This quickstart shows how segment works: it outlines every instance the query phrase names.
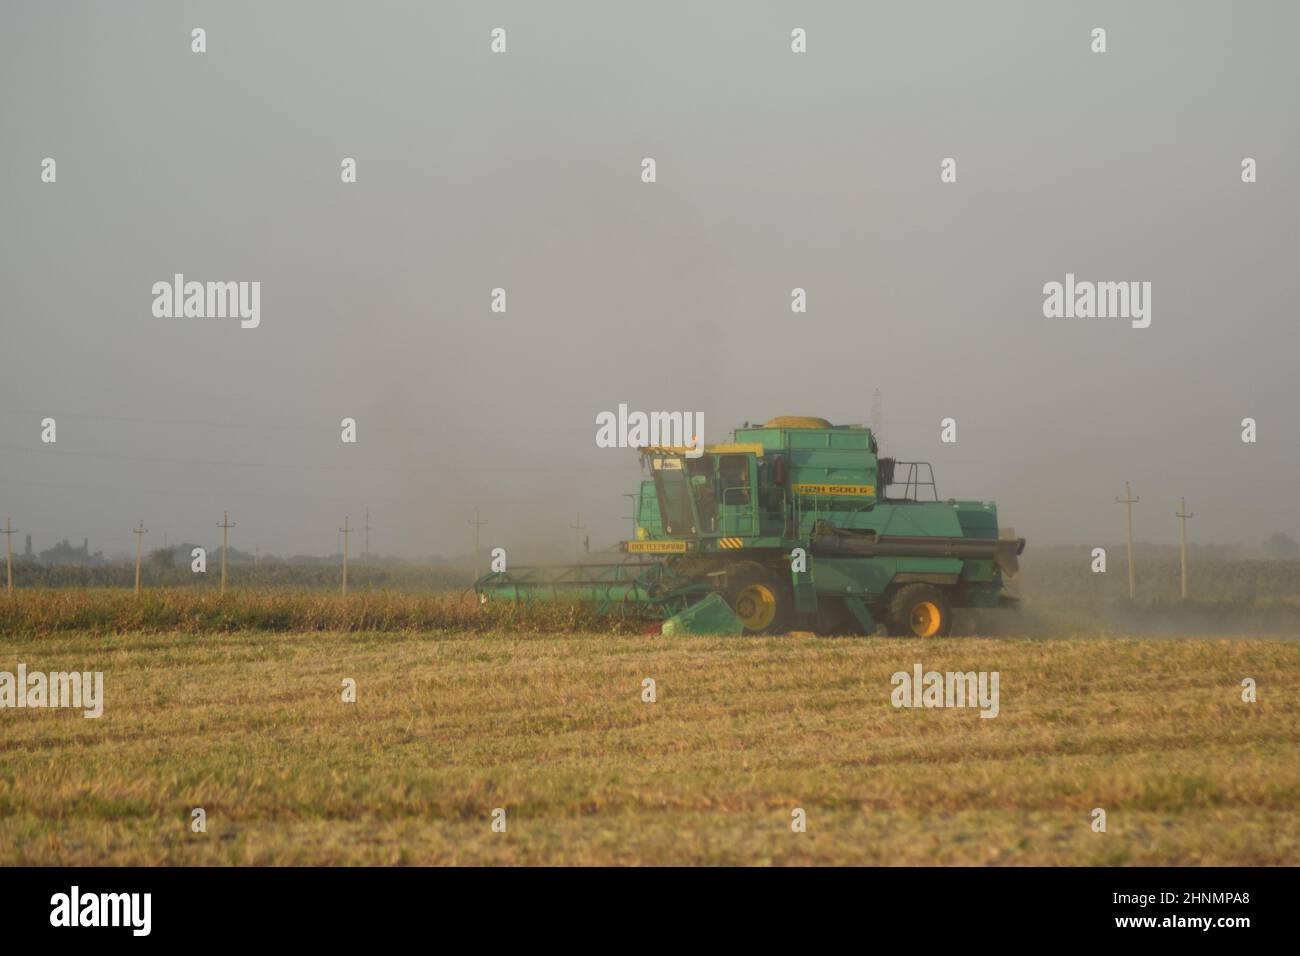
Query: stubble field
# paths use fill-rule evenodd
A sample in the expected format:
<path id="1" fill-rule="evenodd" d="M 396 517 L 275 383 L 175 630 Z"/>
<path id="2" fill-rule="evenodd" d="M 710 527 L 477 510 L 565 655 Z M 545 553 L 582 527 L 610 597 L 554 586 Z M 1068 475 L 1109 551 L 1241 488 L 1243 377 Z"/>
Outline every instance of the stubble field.
<path id="1" fill-rule="evenodd" d="M 143 630 L 109 633 L 75 630 L 9 634 L 0 641 L 0 670 L 103 670 L 106 700 L 99 720 L 70 710 L 0 709 L 0 864 L 1300 864 L 1300 644 L 1270 637 L 1170 639 L 1107 637 L 915 640 L 823 637 L 723 638 L 503 631 Z M 976 709 L 904 709 L 891 706 L 891 675 L 920 663 L 928 671 L 999 671 L 999 714 L 983 720 Z M 1257 681 L 1258 702 L 1243 703 L 1241 681 Z M 206 812 L 207 832 L 191 832 L 193 809 Z M 806 833 L 791 830 L 795 807 L 806 813 Z M 1094 808 L 1106 810 L 1106 833 L 1093 831 Z M 356 703 L 341 699 L 347 678 L 356 681 Z M 655 681 L 656 701 L 642 700 L 646 678 Z M 491 826 L 497 808 L 505 810 L 505 832 Z"/>

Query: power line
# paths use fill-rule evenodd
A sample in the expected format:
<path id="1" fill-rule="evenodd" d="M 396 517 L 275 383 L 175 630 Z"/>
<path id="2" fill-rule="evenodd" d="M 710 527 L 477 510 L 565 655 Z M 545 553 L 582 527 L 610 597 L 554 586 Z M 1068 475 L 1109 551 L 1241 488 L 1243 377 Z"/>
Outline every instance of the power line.
<path id="1" fill-rule="evenodd" d="M 235 523 L 230 523 L 228 519 L 228 512 L 223 512 L 223 522 L 217 525 L 223 529 L 223 535 L 221 565 L 221 573 L 220 590 L 223 595 L 226 587 L 227 549 L 229 528 L 234 527 Z"/>
<path id="2" fill-rule="evenodd" d="M 132 530 L 137 537 L 135 572 L 135 594 L 138 598 L 141 590 L 141 561 L 142 543 L 143 535 L 149 532 L 143 526 L 143 520 L 140 520 L 139 527 Z"/>
<path id="3" fill-rule="evenodd" d="M 7 590 L 11 595 L 13 591 L 12 566 L 12 552 L 11 543 L 13 534 L 18 533 L 18 529 L 11 528 L 11 519 L 7 516 L 3 532 L 6 536 L 6 554 L 7 576 Z"/>
<path id="4" fill-rule="evenodd" d="M 641 496 L 639 491 L 635 493 L 623 493 L 622 496 L 633 500 L 630 503 L 631 514 L 624 517 L 631 521 L 632 525 L 632 532 L 630 540 L 636 540 L 637 534 L 638 503 Z"/>
<path id="5" fill-rule="evenodd" d="M 1187 600 L 1187 562 L 1186 539 L 1186 519 L 1194 517 L 1194 513 L 1187 512 L 1184 498 L 1180 498 L 1180 507 L 1176 515 L 1179 520 L 1180 562 L 1180 591 L 1182 600 Z"/>
<path id="6" fill-rule="evenodd" d="M 1116 502 L 1126 504 L 1126 532 L 1129 590 L 1130 601 L 1135 598 L 1135 572 L 1133 554 L 1132 521 L 1132 504 L 1137 503 L 1141 499 L 1132 496 L 1129 482 L 1125 481 L 1126 492 L 1123 499 L 1116 497 Z"/>
<path id="7" fill-rule="evenodd" d="M 579 546 L 581 537 L 581 533 L 587 526 L 582 523 L 580 513 L 578 513 L 574 525 L 570 526 L 575 532 L 575 560 L 580 560 L 580 550 Z"/>
<path id="8" fill-rule="evenodd" d="M 345 515 L 345 522 L 343 527 L 338 530 L 342 533 L 343 541 L 343 558 L 342 591 L 343 596 L 347 594 L 348 567 L 348 560 L 349 548 L 348 544 L 350 531 L 356 530 L 349 526 L 349 519 Z"/>
<path id="9" fill-rule="evenodd" d="M 340 465 L 331 463 L 293 462 L 278 463 L 261 461 L 245 461 L 226 459 L 202 459 L 131 455 L 9 444 L 4 444 L 0 446 L 8 451 L 36 455 L 73 457 L 117 461 L 126 461 L 150 464 L 172 464 L 187 467 L 227 467 L 293 471 L 332 471 L 342 473 L 375 472 L 405 475 L 424 475 L 441 473 L 441 468 L 434 466 L 422 468 Z"/>
<path id="10" fill-rule="evenodd" d="M 488 522 L 480 520 L 479 508 L 475 508 L 475 518 L 468 523 L 474 526 L 475 530 L 474 561 L 473 559 L 475 580 L 480 577 L 479 568 L 480 540 L 480 530 L 482 526 L 486 526 Z"/>

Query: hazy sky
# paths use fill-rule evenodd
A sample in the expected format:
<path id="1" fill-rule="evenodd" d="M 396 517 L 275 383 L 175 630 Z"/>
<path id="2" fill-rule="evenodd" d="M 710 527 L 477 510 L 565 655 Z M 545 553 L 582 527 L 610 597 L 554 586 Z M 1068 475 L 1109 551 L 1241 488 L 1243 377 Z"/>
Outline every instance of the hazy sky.
<path id="1" fill-rule="evenodd" d="M 492 544 L 568 543 L 579 510 L 597 548 L 626 533 L 627 498 L 641 477 L 634 452 L 595 447 L 595 414 L 618 408 L 702 411 L 708 440 L 776 414 L 817 414 L 839 423 L 868 421 L 873 388 L 883 392 L 885 452 L 933 462 L 942 496 L 998 500 L 1002 520 L 1035 544 L 1118 540 L 1124 480 L 1133 481 L 1137 537 L 1174 542 L 1179 495 L 1193 508 L 1192 540 L 1257 543 L 1276 529 L 1300 535 L 1300 395 L 1295 285 L 1300 161 L 1300 6 L 1286 3 L 573 3 L 0 3 L 0 11 L 0 508 L 42 548 L 65 536 L 109 552 L 133 548 L 130 528 L 143 517 L 150 539 L 215 541 L 223 508 L 238 523 L 231 544 L 281 553 L 334 551 L 342 518 L 371 509 L 374 551 L 412 555 L 464 552 L 478 505 Z M 241 330 L 238 319 L 154 318 L 152 284 L 180 272 L 197 281 L 261 281 L 261 327 Z M 1082 279 L 1152 283 L 1152 323 L 1043 317 L 1043 286 L 1070 271 Z M 957 418 L 958 443 L 940 444 L 940 419 Z M 507 29 L 508 53 L 489 52 L 491 28 Z M 791 288 L 807 288 L 808 313 L 791 313 Z M 41 444 L 40 419 L 57 419 L 57 444 Z M 344 416 L 358 420 L 357 445 L 339 441 Z M 1106 27 L 1108 52 L 1090 53 L 1090 30 Z M 340 182 L 341 158 L 357 159 L 358 183 Z M 1258 419 L 1259 442 L 1242 444 L 1240 421 Z M 942 158 L 957 159 L 957 183 L 939 183 Z M 808 53 L 790 52 L 792 28 L 807 29 Z M 507 289 L 507 313 L 488 310 L 493 287 Z M 1258 183 L 1240 182 L 1245 156 L 1258 161 Z M 192 28 L 207 30 L 207 53 L 190 52 Z M 42 158 L 57 160 L 57 183 L 40 182 Z M 657 160 L 657 183 L 641 183 L 642 158 Z"/>

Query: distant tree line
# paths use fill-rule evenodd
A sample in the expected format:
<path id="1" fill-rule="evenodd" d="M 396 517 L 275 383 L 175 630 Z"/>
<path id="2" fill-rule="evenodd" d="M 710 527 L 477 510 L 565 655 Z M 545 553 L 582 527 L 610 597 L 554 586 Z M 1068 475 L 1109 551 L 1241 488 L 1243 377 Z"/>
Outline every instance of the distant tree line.
<path id="1" fill-rule="evenodd" d="M 349 566 L 349 590 L 452 590 L 472 585 L 472 572 L 449 565 L 375 564 L 360 563 Z M 97 564 L 69 564 L 47 565 L 16 560 L 13 569 L 15 587 L 130 588 L 134 586 L 134 561 L 105 562 Z M 337 589 L 341 581 L 339 563 L 299 564 L 265 560 L 256 564 L 249 562 L 228 562 L 228 588 Z M 151 553 L 141 569 L 143 587 L 172 587 L 219 588 L 219 554 L 209 553 L 206 573 L 193 573 L 187 551 L 184 560 L 170 549 Z"/>
<path id="2" fill-rule="evenodd" d="M 1051 548 L 1049 553 L 1033 555 L 1028 548 L 1021 560 L 1022 571 L 1013 585 L 1024 598 L 1128 599 L 1125 551 L 1122 546 L 1107 548 L 1107 568 L 1105 573 L 1092 572 L 1091 548 Z M 1188 571 L 1188 595 L 1192 600 L 1246 602 L 1300 598 L 1300 557 L 1226 559 L 1201 556 L 1189 550 Z M 1135 547 L 1136 590 L 1139 600 L 1177 600 L 1180 592 L 1180 564 L 1176 553 L 1145 554 Z"/>

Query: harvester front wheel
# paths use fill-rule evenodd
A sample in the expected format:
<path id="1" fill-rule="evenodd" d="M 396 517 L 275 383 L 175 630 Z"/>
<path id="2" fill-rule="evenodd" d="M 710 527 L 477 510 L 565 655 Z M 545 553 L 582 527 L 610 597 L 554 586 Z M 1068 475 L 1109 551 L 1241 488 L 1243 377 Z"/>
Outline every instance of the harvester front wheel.
<path id="1" fill-rule="evenodd" d="M 747 565 L 727 570 L 727 586 L 724 596 L 743 625 L 746 633 L 774 633 L 783 629 L 791 601 L 784 589 L 760 567 Z"/>
<path id="2" fill-rule="evenodd" d="M 893 635 L 927 638 L 948 636 L 952 624 L 952 613 L 949 603 L 941 591 L 929 584 L 914 584 L 903 587 L 895 593 L 890 602 L 890 630 Z"/>

